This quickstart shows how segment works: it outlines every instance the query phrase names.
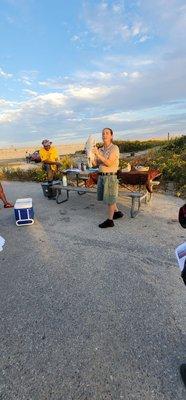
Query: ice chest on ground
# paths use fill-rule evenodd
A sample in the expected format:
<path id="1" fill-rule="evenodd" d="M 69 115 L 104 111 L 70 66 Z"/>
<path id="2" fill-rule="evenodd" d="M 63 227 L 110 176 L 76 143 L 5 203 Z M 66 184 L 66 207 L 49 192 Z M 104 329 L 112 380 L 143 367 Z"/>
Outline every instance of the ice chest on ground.
<path id="1" fill-rule="evenodd" d="M 15 204 L 14 206 L 14 210 L 16 222 L 16 225 L 20 226 L 21 225 L 30 225 L 34 223 L 34 212 L 32 202 L 32 198 L 24 198 L 20 199 L 17 199 Z"/>

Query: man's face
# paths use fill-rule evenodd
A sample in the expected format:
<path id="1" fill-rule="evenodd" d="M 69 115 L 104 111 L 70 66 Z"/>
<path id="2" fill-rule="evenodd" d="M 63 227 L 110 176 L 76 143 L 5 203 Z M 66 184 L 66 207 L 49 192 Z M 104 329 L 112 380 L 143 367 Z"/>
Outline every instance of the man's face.
<path id="1" fill-rule="evenodd" d="M 110 143 L 112 139 L 112 135 L 109 129 L 104 129 L 104 131 L 102 133 L 102 138 L 104 143 Z"/>
<path id="2" fill-rule="evenodd" d="M 50 145 L 46 145 L 48 146 L 44 146 L 44 149 L 47 151 L 49 151 L 51 147 Z"/>

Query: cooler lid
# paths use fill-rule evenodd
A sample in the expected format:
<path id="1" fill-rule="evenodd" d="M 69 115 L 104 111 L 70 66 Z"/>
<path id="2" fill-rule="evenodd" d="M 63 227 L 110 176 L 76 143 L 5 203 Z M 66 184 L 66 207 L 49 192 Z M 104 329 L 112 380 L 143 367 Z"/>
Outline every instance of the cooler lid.
<path id="1" fill-rule="evenodd" d="M 17 199 L 14 206 L 15 209 L 30 208 L 32 207 L 32 198 L 23 198 L 21 199 Z"/>

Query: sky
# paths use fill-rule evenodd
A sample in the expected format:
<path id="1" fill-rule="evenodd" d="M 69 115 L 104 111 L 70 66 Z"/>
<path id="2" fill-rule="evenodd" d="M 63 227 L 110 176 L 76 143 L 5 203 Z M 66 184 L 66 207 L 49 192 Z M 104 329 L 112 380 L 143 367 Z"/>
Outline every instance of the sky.
<path id="1" fill-rule="evenodd" d="M 0 0 L 0 147 L 39 144 L 43 138 L 48 138 L 57 144 L 85 141 L 90 133 L 100 140 L 102 128 L 107 127 L 113 128 L 117 140 L 129 140 L 165 137 L 168 132 L 172 135 L 185 133 L 186 109 L 186 0 L 68 0 Z"/>

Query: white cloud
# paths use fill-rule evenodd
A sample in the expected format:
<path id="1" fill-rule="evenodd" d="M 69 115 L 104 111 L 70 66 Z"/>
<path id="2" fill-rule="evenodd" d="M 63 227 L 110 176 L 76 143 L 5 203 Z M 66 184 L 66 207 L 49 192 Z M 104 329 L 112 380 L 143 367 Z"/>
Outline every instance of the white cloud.
<path id="1" fill-rule="evenodd" d="M 37 92 L 29 89 L 23 89 L 23 93 L 24 92 L 31 96 L 36 96 L 39 94 Z"/>
<path id="2" fill-rule="evenodd" d="M 10 78 L 14 75 L 5 71 L 0 67 L 0 77 L 7 79 L 5 78 Z"/>
<path id="3" fill-rule="evenodd" d="M 4 99 L 0 99 L 0 107 L 4 107 L 3 108 L 11 105 L 11 102 Z"/>
<path id="4" fill-rule="evenodd" d="M 0 124 L 2 124 L 6 125 L 11 123 L 17 120 L 17 119 L 19 115 L 20 110 L 18 109 L 16 110 L 10 110 L 0 114 Z"/>
<path id="5" fill-rule="evenodd" d="M 40 95 L 35 98 L 35 103 L 40 104 L 48 104 L 55 107 L 63 106 L 65 104 L 67 97 L 61 93 L 47 93 L 49 94 Z"/>
<path id="6" fill-rule="evenodd" d="M 82 81 L 82 79 L 84 83 L 90 81 L 95 84 L 96 84 L 96 81 L 105 81 L 110 80 L 113 76 L 114 75 L 110 72 L 100 71 L 92 71 L 85 70 L 81 71 L 77 71 L 74 75 L 74 79 L 75 81 L 80 80 Z"/>
<path id="7" fill-rule="evenodd" d="M 129 78 L 136 79 L 140 78 L 142 75 L 139 71 L 135 71 L 131 72 L 124 71 L 122 72 L 118 75 L 124 78 L 128 78 L 129 80 Z"/>
<path id="8" fill-rule="evenodd" d="M 110 90 L 108 87 L 85 87 L 81 86 L 69 85 L 68 89 L 67 90 L 67 94 L 68 94 L 73 97 L 85 100 L 90 100 L 94 101 L 98 99 L 99 98 L 101 98 L 108 94 Z"/>
<path id="9" fill-rule="evenodd" d="M 78 35 L 74 35 L 71 37 L 71 41 L 74 42 L 79 42 L 80 41 L 80 37 Z"/>
<path id="10" fill-rule="evenodd" d="M 18 81 L 22 83 L 24 85 L 29 86 L 33 86 L 31 85 L 35 82 L 38 75 L 38 71 L 34 70 L 29 70 L 31 71 L 23 71 L 19 73 L 19 76 Z"/>
<path id="11" fill-rule="evenodd" d="M 132 78 L 137 79 L 141 77 L 142 76 L 140 72 L 136 71 L 132 72 L 129 76 Z"/>
<path id="12" fill-rule="evenodd" d="M 63 80 L 60 76 L 59 78 L 52 79 L 48 79 L 45 81 L 40 81 L 37 83 L 41 86 L 54 89 L 59 89 L 64 88 L 64 83 L 67 79 L 68 78 L 64 77 L 64 81 Z"/>
<path id="13" fill-rule="evenodd" d="M 143 35 L 145 36 L 141 36 L 139 40 L 140 43 L 142 43 L 146 41 L 151 37 L 147 35 Z"/>
<path id="14" fill-rule="evenodd" d="M 126 10 L 122 1 L 118 1 L 111 4 L 105 2 L 92 5 L 87 3 L 85 4 L 84 9 L 84 19 L 90 31 L 91 32 L 96 35 L 98 39 L 104 42 L 111 44 L 119 39 L 123 39 L 125 41 L 129 41 L 138 38 L 139 42 L 142 37 L 143 37 L 142 41 L 148 38 L 147 34 L 149 29 L 148 25 L 143 19 L 140 13 L 136 15 L 126 11 Z"/>

